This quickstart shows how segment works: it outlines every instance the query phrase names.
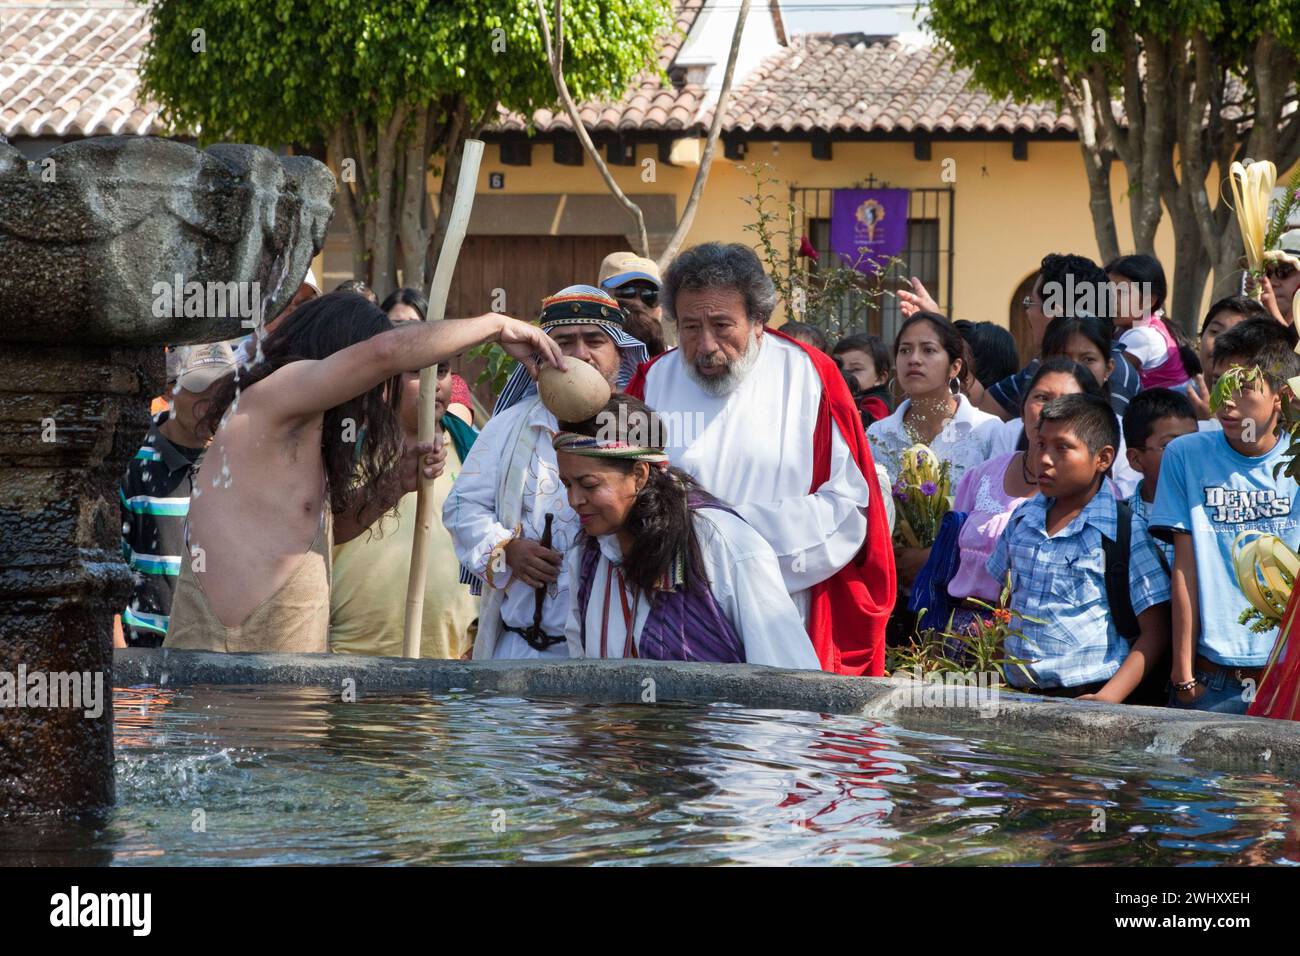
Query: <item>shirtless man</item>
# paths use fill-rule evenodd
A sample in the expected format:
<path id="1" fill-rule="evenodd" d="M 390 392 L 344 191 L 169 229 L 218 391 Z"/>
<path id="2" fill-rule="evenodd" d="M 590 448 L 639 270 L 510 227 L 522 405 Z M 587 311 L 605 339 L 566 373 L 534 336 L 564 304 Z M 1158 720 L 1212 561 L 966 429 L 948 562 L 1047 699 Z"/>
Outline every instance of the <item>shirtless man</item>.
<path id="1" fill-rule="evenodd" d="M 208 417 L 216 432 L 195 483 L 188 519 L 189 560 L 183 561 L 165 647 L 211 650 L 324 652 L 327 648 L 330 543 L 348 540 L 370 526 L 416 484 L 416 457 L 423 457 L 425 477 L 434 478 L 439 467 L 431 444 L 404 449 L 398 413 L 400 374 L 433 365 L 481 342 L 496 341 L 535 375 L 536 357 L 562 368 L 564 359 L 553 341 L 536 327 L 492 312 L 472 319 L 394 324 L 376 307 L 361 297 L 340 292 L 316 299 L 296 311 L 263 342 L 263 360 L 222 381 Z"/>

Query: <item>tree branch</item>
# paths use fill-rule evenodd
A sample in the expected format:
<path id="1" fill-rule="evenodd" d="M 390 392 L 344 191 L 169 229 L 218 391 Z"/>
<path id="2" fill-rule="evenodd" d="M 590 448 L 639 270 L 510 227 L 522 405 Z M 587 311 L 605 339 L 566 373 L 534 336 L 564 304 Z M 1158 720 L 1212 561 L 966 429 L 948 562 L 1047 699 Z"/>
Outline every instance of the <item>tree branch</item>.
<path id="1" fill-rule="evenodd" d="M 733 35 L 720 93 L 715 108 L 702 157 L 686 204 L 674 232 L 659 259 L 659 268 L 664 269 L 676 254 L 692 225 L 711 166 L 716 146 L 729 104 L 730 92 L 739 49 L 750 6 L 751 0 L 742 0 Z"/>
<path id="2" fill-rule="evenodd" d="M 607 187 L 618 202 L 624 206 L 635 221 L 639 255 L 649 257 L 649 243 L 642 211 L 639 206 L 628 198 L 618 186 L 606 164 L 591 140 L 581 119 L 578 109 L 571 96 L 564 78 L 561 64 L 552 45 L 551 33 L 542 4 L 542 0 L 535 0 L 548 62 L 558 93 L 584 151 L 592 159 Z M 557 35 L 562 37 L 562 0 L 556 0 L 556 21 Z"/>

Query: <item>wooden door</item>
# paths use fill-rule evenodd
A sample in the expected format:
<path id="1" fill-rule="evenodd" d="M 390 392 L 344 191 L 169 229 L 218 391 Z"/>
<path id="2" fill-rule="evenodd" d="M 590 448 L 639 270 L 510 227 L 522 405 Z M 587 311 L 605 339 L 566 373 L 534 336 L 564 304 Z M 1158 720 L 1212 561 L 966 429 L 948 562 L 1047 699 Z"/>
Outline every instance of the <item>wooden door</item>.
<path id="1" fill-rule="evenodd" d="M 447 312 L 448 317 L 467 317 L 494 310 L 524 320 L 538 319 L 542 299 L 569 285 L 580 284 L 595 285 L 601 260 L 609 253 L 628 249 L 627 239 L 620 234 L 602 236 L 469 236 L 464 240 L 449 298 Z M 483 363 L 459 357 L 452 368 L 467 380 L 484 406 L 489 410 L 496 398 L 487 387 L 474 387 Z"/>
<path id="2" fill-rule="evenodd" d="M 1016 343 L 1022 367 L 1035 357 L 1037 353 L 1036 345 L 1033 340 L 1033 333 L 1022 301 L 1032 290 L 1038 275 L 1036 271 L 1026 278 L 1015 290 L 1009 308 L 1009 328 Z"/>

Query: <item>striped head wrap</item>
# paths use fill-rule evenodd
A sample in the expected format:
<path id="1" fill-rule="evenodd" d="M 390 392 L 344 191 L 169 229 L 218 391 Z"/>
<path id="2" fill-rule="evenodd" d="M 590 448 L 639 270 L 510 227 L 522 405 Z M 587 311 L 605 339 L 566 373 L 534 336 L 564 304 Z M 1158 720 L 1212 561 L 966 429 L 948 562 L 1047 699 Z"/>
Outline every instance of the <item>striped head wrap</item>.
<path id="1" fill-rule="evenodd" d="M 620 366 L 615 384 L 615 390 L 623 390 L 634 375 L 638 366 L 650 359 L 644 343 L 627 333 L 623 328 L 624 314 L 616 300 L 606 292 L 592 286 L 576 285 L 565 288 L 543 300 L 539 325 L 548 333 L 565 326 L 578 325 L 594 325 L 603 329 L 612 339 L 620 352 Z M 512 372 L 493 409 L 495 415 L 537 393 L 536 384 L 523 366 L 519 365 Z"/>
<path id="2" fill-rule="evenodd" d="M 560 430 L 555 435 L 552 443 L 555 450 L 586 457 L 627 461 L 643 461 L 651 464 L 661 471 L 667 473 L 670 466 L 669 457 L 661 448 L 650 446 L 638 446 L 622 440 L 605 440 L 594 437 Z M 686 556 L 683 548 L 678 548 L 672 562 L 656 585 L 658 590 L 671 591 L 682 588 L 686 578 Z M 690 502 L 686 501 L 687 526 L 690 526 Z M 681 480 L 673 477 L 674 482 Z"/>
<path id="3" fill-rule="evenodd" d="M 669 457 L 663 449 L 652 446 L 637 446 L 621 440 L 604 440 L 594 437 L 566 431 L 561 431 L 556 433 L 552 443 L 555 450 L 585 457 L 631 461 L 644 461 L 652 464 L 661 469 L 667 469 L 669 465 Z"/>

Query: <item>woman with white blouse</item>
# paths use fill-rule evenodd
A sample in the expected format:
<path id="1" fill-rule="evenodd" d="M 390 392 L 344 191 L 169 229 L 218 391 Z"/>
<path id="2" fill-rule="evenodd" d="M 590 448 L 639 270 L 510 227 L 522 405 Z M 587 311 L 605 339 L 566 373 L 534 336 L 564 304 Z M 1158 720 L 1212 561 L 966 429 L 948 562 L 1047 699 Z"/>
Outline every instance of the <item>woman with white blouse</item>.
<path id="1" fill-rule="evenodd" d="M 903 322 L 894 342 L 895 371 L 899 386 L 906 397 L 892 415 L 872 424 L 867 432 L 874 458 L 885 467 L 892 483 L 898 479 L 902 454 L 913 445 L 926 444 L 939 460 L 949 462 L 953 487 L 967 470 L 988 460 L 993 436 L 1000 423 L 999 418 L 975 408 L 961 392 L 962 383 L 974 373 L 967 365 L 965 343 L 958 331 L 941 314 L 918 311 Z M 929 548 L 896 547 L 896 564 L 899 580 L 909 585 L 929 557 Z"/>

